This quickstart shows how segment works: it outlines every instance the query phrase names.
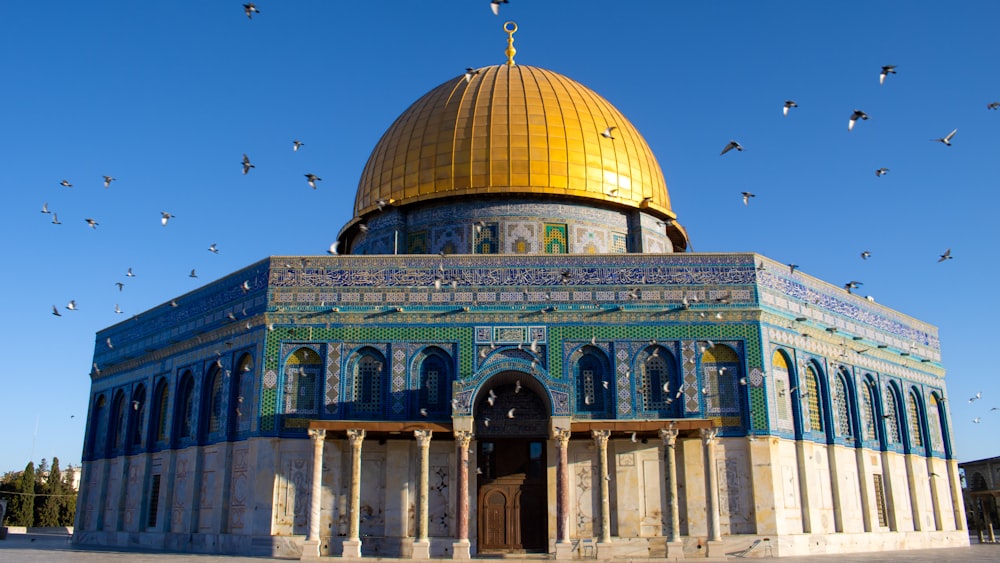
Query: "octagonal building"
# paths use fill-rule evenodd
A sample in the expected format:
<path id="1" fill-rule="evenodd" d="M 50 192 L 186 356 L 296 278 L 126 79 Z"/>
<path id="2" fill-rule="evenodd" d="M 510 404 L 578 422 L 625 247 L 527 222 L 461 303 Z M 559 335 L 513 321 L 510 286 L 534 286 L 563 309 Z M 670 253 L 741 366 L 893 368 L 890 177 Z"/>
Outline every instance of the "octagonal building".
<path id="1" fill-rule="evenodd" d="M 598 93 L 552 70 L 514 64 L 510 50 L 507 62 L 451 78 L 421 97 L 400 115 L 375 146 L 359 181 L 352 218 L 337 235 L 337 255 L 270 257 L 97 333 L 74 543 L 310 558 L 456 558 L 535 553 L 558 559 L 665 558 L 812 554 L 965 545 L 968 539 L 952 442 L 937 328 L 754 253 L 693 253 L 670 199 L 660 166 L 636 127 Z"/>

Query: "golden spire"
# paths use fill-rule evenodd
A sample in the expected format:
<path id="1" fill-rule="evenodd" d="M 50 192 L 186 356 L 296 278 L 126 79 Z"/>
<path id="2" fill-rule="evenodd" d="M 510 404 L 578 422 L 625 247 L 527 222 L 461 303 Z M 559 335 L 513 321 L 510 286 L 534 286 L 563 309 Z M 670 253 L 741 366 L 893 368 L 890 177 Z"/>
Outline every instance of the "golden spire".
<path id="1" fill-rule="evenodd" d="M 507 60 L 506 64 L 509 66 L 515 66 L 514 57 L 516 50 L 513 46 L 513 35 L 517 30 L 518 28 L 516 23 L 512 21 L 506 21 L 503 27 L 508 34 L 507 45 L 505 52 L 507 56 Z"/>

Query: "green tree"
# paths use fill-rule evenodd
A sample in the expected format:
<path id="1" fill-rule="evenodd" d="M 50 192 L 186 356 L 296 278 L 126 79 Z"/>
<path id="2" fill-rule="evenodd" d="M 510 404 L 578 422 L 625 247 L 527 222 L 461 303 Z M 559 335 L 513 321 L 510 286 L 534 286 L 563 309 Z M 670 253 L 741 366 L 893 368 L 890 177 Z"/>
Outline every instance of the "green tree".
<path id="1" fill-rule="evenodd" d="M 35 525 L 42 527 L 53 527 L 60 526 L 60 519 L 61 505 L 65 502 L 62 477 L 60 472 L 58 458 L 54 457 L 45 482 L 39 484 L 38 489 L 40 494 L 35 505 Z"/>
<path id="2" fill-rule="evenodd" d="M 8 505 L 8 511 L 7 524 L 11 526 L 24 526 L 29 527 L 34 525 L 34 504 L 36 480 L 34 462 L 29 462 L 17 481 L 14 493 L 10 498 Z"/>
<path id="3" fill-rule="evenodd" d="M 73 466 L 69 465 L 64 475 L 63 484 L 63 490 L 65 495 L 63 503 L 61 503 L 60 516 L 60 526 L 74 526 L 78 492 L 74 487 L 74 477 Z"/>

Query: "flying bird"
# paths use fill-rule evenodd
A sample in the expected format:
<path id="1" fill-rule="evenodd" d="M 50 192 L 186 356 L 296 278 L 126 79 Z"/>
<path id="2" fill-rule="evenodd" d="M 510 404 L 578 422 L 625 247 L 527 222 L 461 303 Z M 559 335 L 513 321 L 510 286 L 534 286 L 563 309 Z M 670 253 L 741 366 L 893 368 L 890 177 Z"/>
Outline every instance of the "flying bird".
<path id="1" fill-rule="evenodd" d="M 376 205 L 379 211 L 383 211 L 384 207 L 385 207 L 392 204 L 394 200 L 390 198 L 389 200 L 384 199 L 380 198 L 381 199 L 377 200 Z"/>
<path id="2" fill-rule="evenodd" d="M 721 150 L 720 155 L 723 155 L 733 149 L 735 149 L 738 151 L 743 151 L 744 147 L 741 144 L 734 140 L 730 140 L 728 144 L 726 144 L 722 151 Z"/>
<path id="3" fill-rule="evenodd" d="M 638 442 L 637 433 L 632 431 L 630 439 L 632 443 L 636 443 Z"/>
<path id="4" fill-rule="evenodd" d="M 116 178 L 106 175 L 103 176 L 104 182 L 104 187 L 107 188 L 109 187 L 111 182 L 116 180 Z"/>
<path id="5" fill-rule="evenodd" d="M 121 282 L 115 282 L 115 284 L 119 291 L 122 291 L 124 286 L 125 285 Z"/>
<path id="6" fill-rule="evenodd" d="M 614 135 L 613 137 L 612 131 L 618 127 L 614 126 L 610 126 L 605 129 L 605 130 L 601 132 L 601 136 L 610 139 L 615 139 Z"/>
<path id="7" fill-rule="evenodd" d="M 189 275 L 189 277 L 193 278 L 197 278 L 196 270 L 194 269 L 192 269 Z"/>
<path id="8" fill-rule="evenodd" d="M 298 151 L 301 146 L 304 146 L 304 143 L 303 143 L 296 139 L 297 140 L 293 140 L 293 151 Z"/>
<path id="9" fill-rule="evenodd" d="M 419 411 L 420 415 L 424 417 L 428 416 L 428 412 L 426 408 L 420 408 Z"/>
<path id="10" fill-rule="evenodd" d="M 57 213 L 52 213 L 53 217 L 51 223 L 52 221 L 52 224 L 58 225 L 62 223 L 58 220 L 58 216 Z"/>
<path id="11" fill-rule="evenodd" d="M 252 15 L 255 13 L 259 14 L 260 12 L 252 1 L 244 4 L 243 5 L 244 10 L 248 18 L 252 20 Z"/>
<path id="12" fill-rule="evenodd" d="M 867 260 L 871 255 L 871 253 L 869 251 L 865 250 L 866 251 L 862 251 L 860 255 L 863 260 Z"/>
<path id="13" fill-rule="evenodd" d="M 211 252 L 216 254 L 219 252 L 217 248 L 217 244 L 216 243 L 212 243 L 208 249 Z"/>
<path id="14" fill-rule="evenodd" d="M 481 69 L 475 69 L 471 67 L 467 67 L 465 72 L 464 77 L 467 83 L 471 82 L 471 79 L 476 75 L 480 73 Z"/>
<path id="15" fill-rule="evenodd" d="M 938 262 L 942 262 L 946 260 L 953 259 L 950 248 L 949 248 L 941 255 L 940 256 Z"/>
<path id="16" fill-rule="evenodd" d="M 876 170 L 875 173 L 877 177 L 880 177 L 884 175 L 889 172 L 889 169 L 885 167 L 881 167 Z"/>
<path id="17" fill-rule="evenodd" d="M 741 192 L 744 205 L 747 206 L 749 205 L 749 198 L 755 197 L 755 194 L 754 194 L 750 192 L 745 191 Z"/>
<path id="18" fill-rule="evenodd" d="M 508 410 L 506 416 L 511 419 L 514 418 L 515 408 L 512 408 Z"/>
<path id="19" fill-rule="evenodd" d="M 60 183 L 61 186 L 67 187 L 71 187 L 73 186 L 69 181 L 64 179 Z"/>
<path id="20" fill-rule="evenodd" d="M 53 305 L 52 308 L 52 314 L 55 316 L 62 316 L 58 309 L 56 305 Z"/>
<path id="21" fill-rule="evenodd" d="M 791 100 L 785 100 L 783 108 L 783 115 L 786 116 L 788 115 L 790 108 L 797 108 L 798 106 L 796 102 Z"/>
<path id="22" fill-rule="evenodd" d="M 995 101 L 988 104 L 987 107 L 988 110 L 996 110 L 1000 109 L 1000 102 L 996 101 Z"/>
<path id="23" fill-rule="evenodd" d="M 170 218 L 175 218 L 175 216 L 167 212 L 161 212 L 161 225 L 166 226 Z"/>
<path id="24" fill-rule="evenodd" d="M 888 74 L 896 74 L 895 65 L 886 65 L 881 67 L 881 71 L 879 77 L 880 85 L 883 84 Z"/>
<path id="25" fill-rule="evenodd" d="M 123 312 L 120 308 L 119 304 L 115 304 L 114 312 L 117 314 L 123 314 Z"/>
<path id="26" fill-rule="evenodd" d="M 96 229 L 99 223 L 95 220 L 91 218 L 86 218 L 85 221 L 92 229 Z"/>
<path id="27" fill-rule="evenodd" d="M 75 300 L 70 300 L 68 304 L 66 305 L 66 309 L 71 310 L 78 310 Z"/>
<path id="28" fill-rule="evenodd" d="M 307 178 L 308 184 L 313 190 L 317 189 L 316 182 L 323 180 L 313 173 L 309 173 L 304 175 Z"/>
<path id="29" fill-rule="evenodd" d="M 941 142 L 947 146 L 951 146 L 951 140 L 957 131 L 957 127 L 944 137 L 936 139 L 931 139 L 934 141 Z"/>
<path id="30" fill-rule="evenodd" d="M 135 275 L 132 268 L 130 267 L 129 267 L 126 274 L 127 277 L 135 277 Z"/>
<path id="31" fill-rule="evenodd" d="M 849 123 L 848 130 L 852 131 L 858 119 L 864 120 L 868 120 L 869 116 L 864 112 L 860 110 L 855 109 L 851 115 L 849 119 Z"/>
<path id="32" fill-rule="evenodd" d="M 48 214 L 52 212 L 48 209 L 48 205 L 46 201 L 43 205 L 42 209 L 39 211 L 44 214 Z"/>
<path id="33" fill-rule="evenodd" d="M 246 280 L 241 284 L 241 288 L 244 293 L 250 292 L 251 288 L 250 281 Z"/>
<path id="34" fill-rule="evenodd" d="M 500 5 L 501 3 L 505 4 L 508 3 L 508 0 L 491 0 L 490 7 L 494 15 L 499 15 Z"/>
<path id="35" fill-rule="evenodd" d="M 244 152 L 242 159 L 242 172 L 245 176 L 251 168 L 255 168 L 255 165 L 253 165 L 247 155 Z"/>
<path id="36" fill-rule="evenodd" d="M 515 391 L 514 389 L 515 394 L 519 393 L 522 389 L 522 385 L 520 380 L 516 380 L 515 385 Z"/>
<path id="37" fill-rule="evenodd" d="M 971 404 L 977 400 L 981 399 L 981 391 L 977 392 L 974 396 L 970 398 L 968 402 Z"/>
<path id="38" fill-rule="evenodd" d="M 340 243 L 340 241 L 334 241 L 327 250 L 328 254 L 334 255 L 338 254 L 338 247 Z"/>
<path id="39" fill-rule="evenodd" d="M 790 274 L 794 274 L 795 270 L 799 268 L 800 267 L 796 264 L 788 263 Z"/>
<path id="40" fill-rule="evenodd" d="M 845 288 L 850 294 L 852 289 L 855 289 L 864 284 L 860 283 L 862 282 L 852 281 L 854 280 L 850 281 L 844 285 Z"/>

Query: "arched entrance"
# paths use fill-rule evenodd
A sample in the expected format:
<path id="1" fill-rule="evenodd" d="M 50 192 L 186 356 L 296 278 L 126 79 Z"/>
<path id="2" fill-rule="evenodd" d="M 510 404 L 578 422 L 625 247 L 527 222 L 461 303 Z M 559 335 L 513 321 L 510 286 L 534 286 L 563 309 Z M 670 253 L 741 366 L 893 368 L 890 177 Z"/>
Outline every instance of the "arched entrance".
<path id="1" fill-rule="evenodd" d="M 548 519 L 546 477 L 546 448 L 549 414 L 545 392 L 533 377 L 519 372 L 505 372 L 495 376 L 482 388 L 475 405 L 476 436 L 478 445 L 477 458 L 478 545 L 480 553 L 546 552 L 548 548 L 547 523 Z"/>

